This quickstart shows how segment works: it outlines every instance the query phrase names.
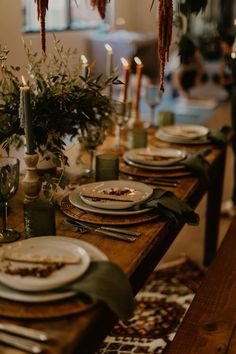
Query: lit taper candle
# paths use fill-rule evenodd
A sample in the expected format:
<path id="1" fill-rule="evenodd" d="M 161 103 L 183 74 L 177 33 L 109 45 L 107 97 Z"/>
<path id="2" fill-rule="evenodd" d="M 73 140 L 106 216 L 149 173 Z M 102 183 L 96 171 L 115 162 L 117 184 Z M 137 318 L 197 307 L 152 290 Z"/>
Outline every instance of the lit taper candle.
<path id="1" fill-rule="evenodd" d="M 107 43 L 105 44 L 106 54 L 106 76 L 109 77 L 112 75 L 113 67 L 113 51 L 111 46 Z M 112 94 L 112 85 L 110 85 L 109 90 L 109 95 L 111 98 Z"/>
<path id="2" fill-rule="evenodd" d="M 125 102 L 127 101 L 128 93 L 129 84 L 130 76 L 130 65 L 128 61 L 123 57 L 122 56 L 121 61 L 123 65 L 124 75 L 124 80 L 123 97 L 123 102 Z"/>
<path id="3" fill-rule="evenodd" d="M 81 76 L 86 77 L 88 72 L 88 65 L 89 67 L 88 61 L 85 55 L 81 55 L 82 66 L 81 67 Z"/>
<path id="4" fill-rule="evenodd" d="M 142 76 L 143 66 L 142 61 L 137 57 L 135 57 L 134 60 L 135 61 L 137 65 L 136 66 L 136 88 L 134 100 L 134 111 L 137 112 L 139 111 L 139 103 L 140 99 L 141 85 Z"/>
<path id="5" fill-rule="evenodd" d="M 25 133 L 26 143 L 26 153 L 29 154 L 33 154 L 35 153 L 34 140 L 32 122 L 32 116 L 30 98 L 30 89 L 26 82 L 24 78 L 24 76 L 22 76 L 22 84 L 23 84 L 20 88 L 20 106 L 21 124 L 24 129 Z"/>

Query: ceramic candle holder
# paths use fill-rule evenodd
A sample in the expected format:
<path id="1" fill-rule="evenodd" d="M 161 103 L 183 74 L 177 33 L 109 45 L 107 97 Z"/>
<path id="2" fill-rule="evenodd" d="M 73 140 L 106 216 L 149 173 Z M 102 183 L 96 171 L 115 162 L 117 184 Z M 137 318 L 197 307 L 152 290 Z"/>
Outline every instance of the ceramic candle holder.
<path id="1" fill-rule="evenodd" d="M 96 181 L 115 180 L 119 178 L 119 159 L 117 155 L 107 154 L 96 155 Z"/>
<path id="2" fill-rule="evenodd" d="M 34 153 L 36 154 L 26 154 L 24 155 L 24 159 L 26 166 L 26 173 L 22 181 L 23 190 L 25 195 L 25 200 L 31 201 L 37 199 L 41 190 L 41 187 L 42 183 L 38 175 L 36 166 L 37 168 L 38 158 L 39 160 L 38 154 Z"/>

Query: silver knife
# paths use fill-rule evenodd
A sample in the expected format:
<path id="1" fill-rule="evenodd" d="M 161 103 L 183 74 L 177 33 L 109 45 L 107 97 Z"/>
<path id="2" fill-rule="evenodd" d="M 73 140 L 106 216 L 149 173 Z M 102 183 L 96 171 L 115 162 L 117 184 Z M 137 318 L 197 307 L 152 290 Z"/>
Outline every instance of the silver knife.
<path id="1" fill-rule="evenodd" d="M 128 235 L 127 235 L 117 232 L 105 230 L 103 230 L 100 228 L 95 227 L 91 226 L 88 225 L 82 222 L 77 222 L 77 223 L 85 228 L 86 228 L 90 231 L 111 237 L 125 241 L 132 242 L 134 242 L 136 239 L 136 237 Z"/>
<path id="2" fill-rule="evenodd" d="M 44 349 L 41 345 L 31 340 L 23 338 L 13 335 L 4 333 L 0 333 L 0 342 L 17 348 L 28 352 L 37 354 L 38 353 L 42 353 Z"/>
<path id="3" fill-rule="evenodd" d="M 98 227 L 99 226 L 92 226 L 91 224 L 91 228 L 92 227 L 103 230 L 110 231 L 118 232 L 119 233 L 137 237 L 141 235 L 141 233 L 136 231 L 124 229 L 122 228 L 118 228 L 106 226 L 102 226 Z M 82 226 L 80 222 L 76 220 L 70 219 L 66 219 L 66 223 L 67 222 L 73 225 L 78 226 Z"/>
<path id="4" fill-rule="evenodd" d="M 15 334 L 29 338 L 44 342 L 48 340 L 50 340 L 49 339 L 48 335 L 44 332 L 40 330 L 30 328 L 14 324 L 4 323 L 0 323 L 0 330 L 3 331 Z"/>

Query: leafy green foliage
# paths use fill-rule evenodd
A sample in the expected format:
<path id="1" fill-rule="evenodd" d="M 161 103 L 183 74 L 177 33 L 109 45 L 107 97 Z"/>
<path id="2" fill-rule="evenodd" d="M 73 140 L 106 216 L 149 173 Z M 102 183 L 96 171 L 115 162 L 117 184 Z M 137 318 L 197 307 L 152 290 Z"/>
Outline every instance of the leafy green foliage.
<path id="1" fill-rule="evenodd" d="M 56 201 L 53 198 L 59 188 L 64 190 L 69 183 L 69 181 L 67 177 L 64 172 L 63 170 L 62 172 L 61 172 L 55 176 L 54 175 L 46 174 L 44 176 L 44 181 L 42 189 L 45 198 L 49 200 L 56 205 Z"/>
<path id="2" fill-rule="evenodd" d="M 25 51 L 28 61 L 27 69 L 28 75 L 28 84 L 31 90 L 31 101 L 33 132 L 35 145 L 42 154 L 42 145 L 47 150 L 54 153 L 58 165 L 67 163 L 67 160 L 63 153 L 65 147 L 64 138 L 69 136 L 71 138 L 78 136 L 78 130 L 82 131 L 86 130 L 86 122 L 90 121 L 96 125 L 109 125 L 109 116 L 112 110 L 111 99 L 104 94 L 104 90 L 109 86 L 113 84 L 119 84 L 120 82 L 115 74 L 107 78 L 100 75 L 95 77 L 89 68 L 85 77 L 81 76 L 81 62 L 76 50 L 68 49 L 64 49 L 63 45 L 54 36 L 54 50 L 52 54 L 47 57 L 45 61 L 42 61 L 41 55 L 24 45 Z M 18 147 L 22 142 L 21 138 L 24 134 L 24 130 L 20 125 L 19 113 L 20 93 L 20 87 L 21 83 L 18 77 L 20 69 L 19 67 L 7 67 L 6 62 L 8 51 L 0 47 L 1 74 L 0 81 L 0 144 L 9 152 L 9 146 L 13 144 Z"/>

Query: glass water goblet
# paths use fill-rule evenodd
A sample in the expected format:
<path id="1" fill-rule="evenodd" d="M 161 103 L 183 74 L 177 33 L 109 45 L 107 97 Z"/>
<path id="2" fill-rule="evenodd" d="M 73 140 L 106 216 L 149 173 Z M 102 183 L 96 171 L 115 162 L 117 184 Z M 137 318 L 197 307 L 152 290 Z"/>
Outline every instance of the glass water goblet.
<path id="1" fill-rule="evenodd" d="M 116 146 L 118 150 L 121 150 L 122 148 L 121 140 L 122 136 L 122 131 L 126 123 L 127 123 L 131 116 L 132 104 L 132 102 L 128 102 L 116 101 L 114 99 L 113 104 L 114 114 L 115 118 L 115 122 L 117 126 L 117 133 L 116 138 L 117 144 Z"/>
<path id="2" fill-rule="evenodd" d="M 19 182 L 19 160 L 15 158 L 7 157 L 0 157 L 0 201 L 2 216 L 2 227 L 0 230 L 0 243 L 6 243 L 14 241 L 18 239 L 21 235 L 15 230 L 7 227 L 7 214 L 8 200 L 12 198 L 15 194 L 18 188 Z"/>
<path id="3" fill-rule="evenodd" d="M 150 108 L 150 122 L 149 126 L 151 127 L 155 127 L 156 126 L 155 121 L 155 110 L 156 108 L 160 103 L 162 95 L 162 91 L 160 91 L 159 86 L 151 84 L 145 87 L 145 99 Z"/>
<path id="4" fill-rule="evenodd" d="M 95 171 L 94 167 L 95 163 L 95 154 L 96 148 L 104 142 L 105 138 L 106 128 L 102 125 L 95 125 L 87 121 L 86 125 L 86 129 L 81 132 L 80 133 L 79 140 L 87 150 L 90 154 L 90 158 L 89 169 L 86 170 L 83 175 L 88 176 L 86 177 L 91 177 L 95 176 Z"/>

